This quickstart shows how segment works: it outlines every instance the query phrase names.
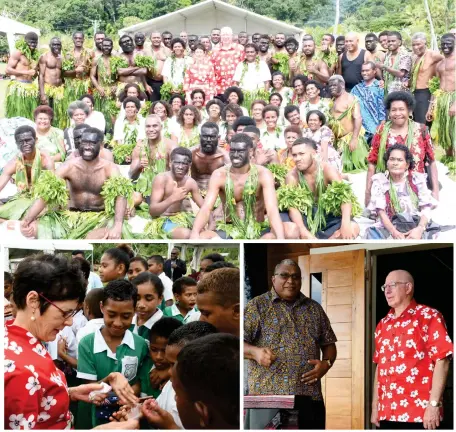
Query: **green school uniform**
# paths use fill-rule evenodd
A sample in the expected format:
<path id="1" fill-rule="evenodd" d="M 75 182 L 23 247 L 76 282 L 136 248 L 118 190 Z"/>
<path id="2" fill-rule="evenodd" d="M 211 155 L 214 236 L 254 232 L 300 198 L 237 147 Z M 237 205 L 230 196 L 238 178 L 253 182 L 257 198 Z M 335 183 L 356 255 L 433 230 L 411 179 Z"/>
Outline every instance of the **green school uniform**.
<path id="1" fill-rule="evenodd" d="M 174 318 L 185 324 L 188 322 L 195 320 L 195 321 L 199 319 L 199 315 L 197 318 L 195 315 L 196 314 L 200 315 L 200 313 L 196 307 L 195 307 L 189 311 L 185 317 L 182 315 L 176 304 L 171 305 L 173 306 L 166 307 L 164 311 L 163 312 L 164 316 Z"/>
<path id="2" fill-rule="evenodd" d="M 153 325 L 164 316 L 162 311 L 158 307 L 156 311 L 149 320 L 142 325 L 138 327 L 137 324 L 137 316 L 135 315 L 132 322 L 130 329 L 131 332 L 140 336 L 145 339 L 147 344 L 149 345 L 150 331 Z"/>
<path id="3" fill-rule="evenodd" d="M 111 351 L 101 333 L 101 329 L 97 329 L 96 332 L 83 337 L 79 344 L 78 351 L 78 377 L 86 380 L 97 381 L 106 377 L 112 372 L 120 372 L 126 377 L 131 385 L 135 384 L 139 378 L 141 371 L 145 364 L 145 360 L 149 357 L 149 351 L 145 340 L 141 337 L 127 330 L 121 343 L 117 348 L 115 354 Z M 92 404 L 92 419 L 93 427 L 102 423 L 95 417 L 95 406 Z"/>
<path id="4" fill-rule="evenodd" d="M 155 367 L 153 362 L 150 357 L 145 360 L 144 367 L 141 369 L 139 377 L 141 385 L 141 397 L 149 396 L 153 396 L 155 399 L 161 394 L 161 390 L 159 389 L 152 388 L 150 380 L 149 374 L 154 367 Z"/>

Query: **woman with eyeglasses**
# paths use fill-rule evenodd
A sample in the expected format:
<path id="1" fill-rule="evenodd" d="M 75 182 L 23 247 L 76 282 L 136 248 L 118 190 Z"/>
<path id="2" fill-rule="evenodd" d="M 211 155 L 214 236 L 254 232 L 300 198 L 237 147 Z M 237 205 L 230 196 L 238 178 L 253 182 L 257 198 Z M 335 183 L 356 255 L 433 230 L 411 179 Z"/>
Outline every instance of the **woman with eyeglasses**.
<path id="1" fill-rule="evenodd" d="M 73 317 L 78 311 L 85 297 L 85 282 L 79 264 L 67 260 L 64 256 L 43 254 L 31 256 L 21 261 L 13 277 L 13 297 L 17 310 L 16 319 L 5 324 L 4 377 L 4 416 L 6 429 L 63 429 L 72 427 L 72 415 L 69 409 L 70 401 L 82 401 L 100 405 L 107 393 L 91 394 L 104 388 L 99 382 L 68 388 L 65 375 L 54 363 L 46 348 L 46 343 L 54 341 L 61 330 L 72 325 Z M 135 403 L 137 399 L 127 380 L 119 373 L 114 373 L 107 376 L 103 381 L 109 384 L 124 403 Z"/>

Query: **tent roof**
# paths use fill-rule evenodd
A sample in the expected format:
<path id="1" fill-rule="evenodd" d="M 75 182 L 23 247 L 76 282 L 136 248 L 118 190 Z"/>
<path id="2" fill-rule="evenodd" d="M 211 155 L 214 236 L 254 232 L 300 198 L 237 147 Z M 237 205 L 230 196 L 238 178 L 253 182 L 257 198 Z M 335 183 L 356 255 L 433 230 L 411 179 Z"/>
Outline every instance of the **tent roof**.
<path id="1" fill-rule="evenodd" d="M 283 32 L 287 34 L 300 34 L 303 30 L 292 25 L 263 16 L 245 9 L 237 7 L 219 0 L 204 0 L 199 3 L 141 23 L 124 28 L 119 31 L 119 35 L 134 33 L 140 31 L 147 33 L 154 31 L 162 32 L 166 30 L 170 31 L 175 35 L 184 30 L 198 35 L 209 34 L 212 28 L 217 27 L 230 26 L 236 34 L 241 31 L 246 31 L 250 34 L 256 32 L 271 34 L 279 32 Z"/>
<path id="2" fill-rule="evenodd" d="M 40 33 L 40 30 L 12 19 L 0 15 L 0 34 L 6 34 L 8 33 L 18 35 L 24 35 L 29 32 L 35 32 L 39 37 Z"/>

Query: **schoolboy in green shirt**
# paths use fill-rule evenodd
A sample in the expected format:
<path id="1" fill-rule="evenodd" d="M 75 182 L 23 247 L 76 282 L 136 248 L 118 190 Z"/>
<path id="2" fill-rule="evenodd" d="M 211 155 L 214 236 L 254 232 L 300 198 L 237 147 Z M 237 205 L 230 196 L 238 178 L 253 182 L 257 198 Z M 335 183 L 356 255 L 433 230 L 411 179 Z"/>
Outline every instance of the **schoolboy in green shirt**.
<path id="1" fill-rule="evenodd" d="M 131 325 L 135 310 L 137 295 L 137 290 L 131 282 L 120 278 L 109 283 L 104 289 L 101 309 L 104 319 L 104 326 L 93 333 L 83 337 L 79 344 L 78 351 L 78 378 L 84 379 L 90 382 L 103 379 L 112 372 L 119 372 L 127 378 L 135 393 L 139 395 L 140 389 L 139 377 L 148 357 L 148 348 L 145 340 L 141 337 L 132 333 L 129 329 Z M 106 408 L 92 406 L 92 427 L 108 422 L 101 419 Z"/>
<path id="2" fill-rule="evenodd" d="M 173 284 L 173 293 L 176 300 L 176 303 L 171 306 L 165 308 L 164 313 L 165 316 L 169 316 L 177 319 L 185 324 L 192 321 L 198 321 L 201 315 L 197 308 L 195 308 L 197 295 L 197 282 L 193 279 L 185 276 L 176 280 Z"/>

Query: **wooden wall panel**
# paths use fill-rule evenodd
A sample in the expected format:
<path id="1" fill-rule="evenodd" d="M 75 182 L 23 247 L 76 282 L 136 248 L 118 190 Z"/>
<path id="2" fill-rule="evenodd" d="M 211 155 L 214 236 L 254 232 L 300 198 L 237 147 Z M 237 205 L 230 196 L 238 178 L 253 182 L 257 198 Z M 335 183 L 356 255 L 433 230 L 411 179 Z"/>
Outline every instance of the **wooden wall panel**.
<path id="1" fill-rule="evenodd" d="M 326 380 L 326 397 L 332 397 L 351 398 L 351 393 L 352 387 L 351 378 L 329 378 L 329 376 Z"/>
<path id="2" fill-rule="evenodd" d="M 352 338 L 352 324 L 351 322 L 343 323 L 335 323 L 331 322 L 331 324 L 332 328 L 335 333 L 338 340 L 338 341 L 347 340 L 351 340 Z"/>
<path id="3" fill-rule="evenodd" d="M 328 396 L 326 400 L 326 416 L 338 416 L 349 417 L 348 413 L 350 413 L 351 409 L 351 395 L 348 397 L 332 397 Z"/>
<path id="4" fill-rule="evenodd" d="M 352 424 L 350 416 L 327 416 L 326 425 L 326 429 L 339 430 L 348 430 L 352 428 Z"/>
<path id="5" fill-rule="evenodd" d="M 351 286 L 353 281 L 353 275 L 352 267 L 347 268 L 332 270 L 328 270 L 328 286 L 332 287 Z"/>
<path id="6" fill-rule="evenodd" d="M 331 286 L 328 282 L 329 286 L 327 297 L 327 306 L 338 305 L 351 305 L 353 300 L 352 299 L 353 294 L 352 293 L 352 285 L 346 286 L 341 286 L 337 287 Z M 330 272 L 328 272 L 329 277 Z"/>
<path id="7" fill-rule="evenodd" d="M 352 358 L 352 341 L 339 341 L 336 343 L 337 351 L 337 359 L 348 359 Z"/>
<path id="8" fill-rule="evenodd" d="M 345 359 L 339 358 L 339 354 L 336 361 L 329 371 L 326 375 L 328 379 L 333 378 L 352 378 L 352 363 L 351 359 Z"/>
<path id="9" fill-rule="evenodd" d="M 342 323 L 343 322 L 352 322 L 352 305 L 336 305 L 332 306 L 328 306 L 326 312 L 329 318 L 331 323 L 336 322 Z"/>

